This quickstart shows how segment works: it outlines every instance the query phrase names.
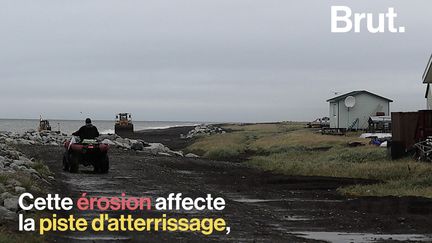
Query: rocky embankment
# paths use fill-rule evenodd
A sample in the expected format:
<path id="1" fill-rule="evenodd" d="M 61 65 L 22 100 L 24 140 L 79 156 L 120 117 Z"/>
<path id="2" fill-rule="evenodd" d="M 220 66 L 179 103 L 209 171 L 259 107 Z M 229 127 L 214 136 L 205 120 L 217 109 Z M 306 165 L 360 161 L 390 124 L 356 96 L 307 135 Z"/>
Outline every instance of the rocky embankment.
<path id="1" fill-rule="evenodd" d="M 18 143 L 16 140 L 4 134 L 0 133 L 0 221 L 7 220 L 16 220 L 17 218 L 16 214 L 20 211 L 18 204 L 18 198 L 22 193 L 29 192 L 41 192 L 44 190 L 41 189 L 51 184 L 54 179 L 51 175 L 48 168 L 43 164 L 25 156 L 15 149 L 13 145 Z M 27 144 L 23 139 L 18 141 Z"/>
<path id="2" fill-rule="evenodd" d="M 223 134 L 227 132 L 220 127 L 215 125 L 207 124 L 200 124 L 202 125 L 194 126 L 196 127 L 187 133 L 189 134 L 183 135 L 181 137 L 186 139 L 190 139 L 201 136 L 207 136 L 217 134 Z"/>
<path id="3" fill-rule="evenodd" d="M 160 143 L 148 143 L 141 139 L 133 139 L 123 138 L 117 135 L 113 134 L 106 135 L 104 134 L 99 137 L 98 139 L 101 143 L 108 144 L 115 147 L 127 150 L 133 150 L 137 151 L 150 153 L 156 155 L 175 156 L 179 156 L 183 157 L 184 156 L 182 151 L 174 151 L 164 145 Z"/>
<path id="4" fill-rule="evenodd" d="M 34 130 L 29 130 L 23 133 L 5 132 L 0 132 L 1 141 L 7 144 L 38 145 L 46 145 L 57 146 L 64 145 L 62 144 L 71 137 L 67 135 L 68 134 L 52 131 L 46 131 L 38 132 Z"/>
<path id="5" fill-rule="evenodd" d="M 12 145 L 36 145 L 59 146 L 63 146 L 64 142 L 70 140 L 71 136 L 66 134 L 53 131 L 46 131 L 38 132 L 34 130 L 30 130 L 23 133 L 4 132 L 0 132 L 1 143 Z M 172 156 L 183 156 L 182 151 L 174 151 L 160 143 L 148 143 L 140 139 L 137 140 L 133 139 L 123 138 L 114 134 L 103 134 L 97 138 L 98 141 L 121 149 L 147 152 L 153 154 Z"/>

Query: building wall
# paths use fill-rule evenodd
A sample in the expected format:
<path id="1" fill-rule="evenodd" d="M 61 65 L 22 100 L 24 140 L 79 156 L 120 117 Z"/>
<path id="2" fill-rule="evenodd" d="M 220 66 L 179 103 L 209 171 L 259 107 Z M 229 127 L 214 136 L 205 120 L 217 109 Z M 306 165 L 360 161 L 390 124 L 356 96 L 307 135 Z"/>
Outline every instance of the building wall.
<path id="1" fill-rule="evenodd" d="M 378 112 L 382 112 L 386 115 L 389 115 L 389 102 L 386 100 L 365 93 L 361 93 L 354 96 L 356 100 L 356 105 L 348 110 L 344 103 L 344 99 L 334 102 L 330 102 L 330 128 L 348 128 L 358 117 L 359 121 L 358 129 L 366 129 L 368 126 L 368 120 L 370 116 L 374 116 Z M 333 111 L 336 109 L 336 112 Z"/>
<path id="2" fill-rule="evenodd" d="M 432 109 L 432 91 L 430 87 L 428 90 L 428 93 L 426 94 L 427 96 L 426 95 L 427 99 L 427 109 L 430 109 L 428 110 Z M 428 85 L 429 87 L 429 84 Z"/>

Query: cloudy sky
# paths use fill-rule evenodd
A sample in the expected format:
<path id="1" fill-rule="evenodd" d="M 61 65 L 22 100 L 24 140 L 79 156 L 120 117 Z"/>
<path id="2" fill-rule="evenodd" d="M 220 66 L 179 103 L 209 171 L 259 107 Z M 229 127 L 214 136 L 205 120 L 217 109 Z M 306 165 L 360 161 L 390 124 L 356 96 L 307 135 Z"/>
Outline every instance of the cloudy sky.
<path id="1" fill-rule="evenodd" d="M 365 89 L 394 100 L 392 111 L 418 110 L 425 107 L 425 87 L 420 80 L 432 49 L 432 20 L 430 0 L 380 1 L 371 0 L 359 1 L 221 0 L 78 0 L 36 1 L 4 0 L 0 9 L 0 118 L 38 118 L 40 114 L 48 118 L 81 119 L 82 113 L 95 119 L 112 119 L 115 113 L 123 111 L 132 112 L 136 120 L 209 121 L 260 121 L 307 120 L 329 114 L 325 100 L 337 92 Z M 394 7 L 399 15 L 395 24 L 406 26 L 406 33 L 369 34 L 365 29 L 362 33 L 330 34 L 330 9 L 331 5 L 347 5 L 355 12 L 386 12 L 389 7 Z"/>

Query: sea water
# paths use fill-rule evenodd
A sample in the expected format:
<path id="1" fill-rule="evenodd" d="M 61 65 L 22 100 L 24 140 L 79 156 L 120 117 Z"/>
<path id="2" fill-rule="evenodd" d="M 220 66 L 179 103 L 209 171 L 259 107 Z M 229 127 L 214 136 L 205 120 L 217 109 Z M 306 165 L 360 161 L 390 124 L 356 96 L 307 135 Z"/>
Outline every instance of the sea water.
<path id="1" fill-rule="evenodd" d="M 39 123 L 39 119 L 0 119 L 0 131 L 16 132 L 21 133 L 27 131 L 31 129 L 37 130 Z M 135 131 L 150 129 L 160 129 L 179 126 L 191 126 L 203 123 L 204 122 L 191 122 L 169 121 L 133 121 Z M 49 120 L 51 126 L 53 131 L 60 131 L 64 133 L 69 134 L 77 130 L 84 125 L 84 121 L 76 120 Z M 94 120 L 92 123 L 96 126 L 101 133 L 106 134 L 110 133 L 114 133 L 114 121 L 102 120 Z"/>

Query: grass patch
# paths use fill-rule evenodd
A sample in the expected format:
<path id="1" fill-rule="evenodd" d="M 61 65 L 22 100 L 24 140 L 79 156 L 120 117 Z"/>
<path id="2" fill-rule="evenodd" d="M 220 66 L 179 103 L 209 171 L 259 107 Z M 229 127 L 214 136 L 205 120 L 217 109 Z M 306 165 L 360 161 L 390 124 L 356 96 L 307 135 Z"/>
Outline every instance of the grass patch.
<path id="1" fill-rule="evenodd" d="M 351 148 L 346 143 L 355 141 L 367 144 L 370 140 L 359 138 L 360 133 L 350 133 L 345 136 L 336 136 L 322 135 L 311 129 L 304 129 L 304 124 L 298 123 L 282 123 L 280 124 L 232 125 L 224 125 L 232 132 L 225 134 L 216 135 L 200 138 L 187 150 L 211 159 L 220 160 L 236 161 L 240 158 L 250 166 L 264 170 L 291 175 L 320 176 L 343 177 L 379 180 L 383 183 L 371 185 L 356 185 L 338 189 L 341 194 L 356 196 L 382 196 L 386 195 L 401 196 L 417 196 L 432 197 L 432 165 L 428 163 L 418 163 L 408 158 L 395 161 L 389 160 L 386 149 L 368 145 Z"/>
<path id="2" fill-rule="evenodd" d="M 23 187 L 28 191 L 37 192 L 41 191 L 40 190 L 37 184 L 33 179 L 26 174 L 21 172 L 4 172 L 0 174 L 0 183 L 6 185 L 4 184 L 9 184 L 10 180 L 18 181 L 21 185 Z"/>
<path id="3" fill-rule="evenodd" d="M 49 176 L 52 176 L 53 174 L 45 164 L 41 161 L 36 161 L 32 167 L 34 169 L 43 177 L 46 178 Z"/>
<path id="4" fill-rule="evenodd" d="M 245 134 L 234 132 L 233 133 L 219 134 L 207 137 L 202 137 L 198 139 L 195 143 L 187 148 L 187 152 L 191 152 L 214 160 L 233 160 L 239 157 L 246 149 L 247 138 Z"/>
<path id="5" fill-rule="evenodd" d="M 395 196 L 393 195 L 402 196 L 419 196 L 432 198 L 432 177 L 423 177 L 421 178 L 413 178 L 402 180 L 391 180 L 384 183 L 369 185 L 365 186 L 359 185 L 350 186 L 338 189 L 339 192 L 350 196 Z"/>
<path id="6" fill-rule="evenodd" d="M 240 126 L 242 125 L 226 125 L 222 127 L 230 133 L 212 135 L 198 138 L 193 144 L 188 147 L 185 151 L 199 155 L 214 160 L 221 160 L 236 161 L 240 158 L 244 159 L 249 154 L 259 154 L 266 153 L 266 151 L 250 144 L 265 137 L 274 135 L 275 133 L 288 132 L 300 129 L 304 126 L 298 123 L 282 123 L 280 124 L 257 124 Z"/>

